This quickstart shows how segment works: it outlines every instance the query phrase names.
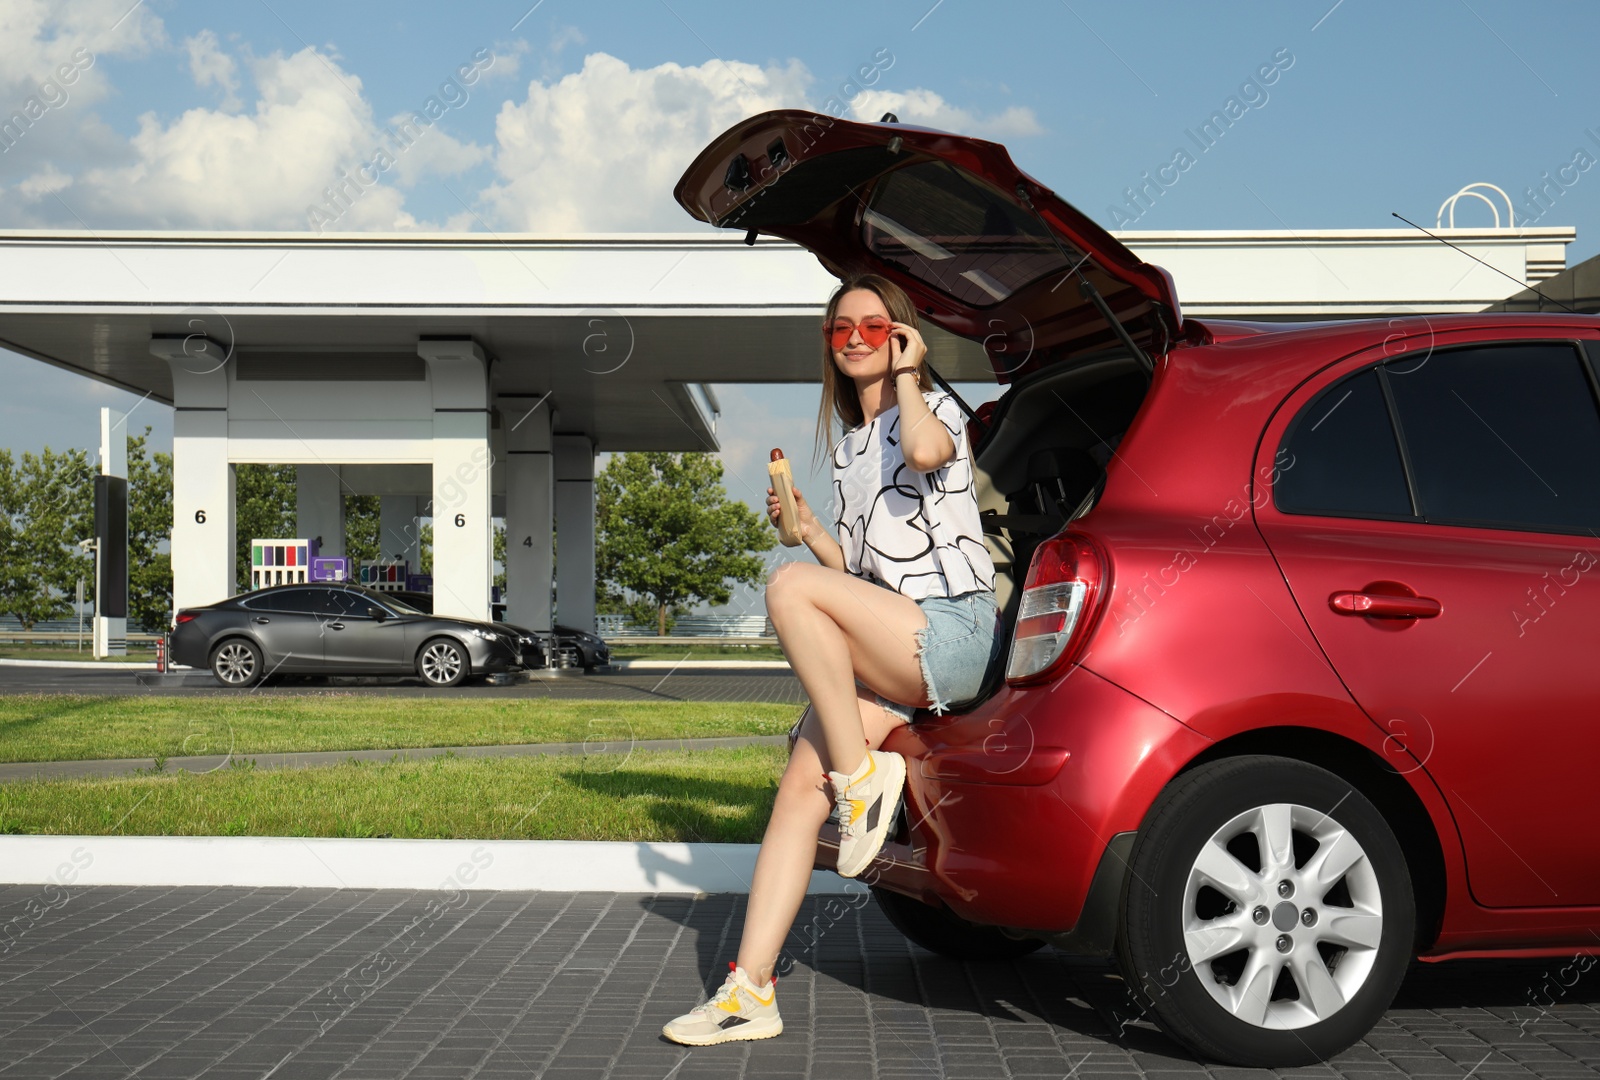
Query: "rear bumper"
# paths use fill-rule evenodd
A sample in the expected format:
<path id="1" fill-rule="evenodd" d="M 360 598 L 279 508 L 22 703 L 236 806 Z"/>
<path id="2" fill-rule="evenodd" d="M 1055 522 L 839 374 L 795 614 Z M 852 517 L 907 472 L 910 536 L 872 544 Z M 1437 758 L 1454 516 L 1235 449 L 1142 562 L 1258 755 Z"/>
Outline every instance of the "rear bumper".
<path id="1" fill-rule="evenodd" d="M 1154 707 L 1081 667 L 1053 685 L 1020 691 L 1007 688 L 964 717 L 924 718 L 894 731 L 883 747 L 906 756 L 908 767 L 902 823 L 860 880 L 945 906 L 961 918 L 1062 940 L 1065 947 L 1096 953 L 1114 939 L 1116 915 L 1134 835 L 1159 792 L 1209 741 Z M 831 870 L 837 857 L 837 831 L 829 829 L 820 841 L 817 865 Z"/>
<path id="2" fill-rule="evenodd" d="M 1114 955 L 1122 908 L 1122 898 L 1129 874 L 1129 859 L 1137 833 L 1130 831 L 1113 836 L 1099 860 L 1074 925 L 1066 930 L 1041 931 L 1018 927 L 1005 927 L 1018 936 L 1039 937 L 1070 956 L 1107 957 Z M 934 905 L 945 906 L 929 872 L 919 859 L 920 854 L 905 843 L 886 843 L 880 854 L 857 879 L 867 886 L 891 890 Z M 819 840 L 816 869 L 836 870 L 839 832 L 831 821 L 823 827 Z"/>
<path id="3" fill-rule="evenodd" d="M 209 666 L 210 660 L 208 653 L 206 637 L 191 622 L 177 626 L 170 634 L 170 663 L 195 668 L 204 669 Z"/>

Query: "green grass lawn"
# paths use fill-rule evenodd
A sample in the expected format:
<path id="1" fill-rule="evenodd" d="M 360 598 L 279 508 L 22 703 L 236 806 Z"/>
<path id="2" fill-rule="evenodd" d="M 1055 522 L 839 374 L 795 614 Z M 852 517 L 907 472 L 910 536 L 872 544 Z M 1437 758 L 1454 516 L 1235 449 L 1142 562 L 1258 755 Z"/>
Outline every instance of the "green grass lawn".
<path id="1" fill-rule="evenodd" d="M 269 696 L 0 695 L 0 762 L 11 762 L 283 752 L 556 742 L 622 743 L 629 740 L 784 734 L 799 714 L 798 706 L 764 703 L 632 702 L 553 701 L 539 698 L 500 699 L 397 698 L 341 693 Z"/>
<path id="2" fill-rule="evenodd" d="M 95 661 L 90 643 L 86 638 L 84 649 L 80 651 L 75 646 L 39 645 L 20 643 L 0 643 L 0 658 L 21 659 Z M 113 663 L 153 663 L 155 658 L 154 649 L 131 646 L 127 656 L 110 657 L 98 662 Z"/>
<path id="3" fill-rule="evenodd" d="M 784 652 L 776 646 L 762 645 L 700 645 L 687 641 L 683 644 L 634 644 L 623 638 L 610 641 L 612 660 L 645 659 L 688 660 L 722 659 L 785 660 Z"/>
<path id="4" fill-rule="evenodd" d="M 469 759 L 446 755 L 419 762 L 349 762 L 333 767 L 257 769 L 242 761 L 201 775 L 182 772 L 104 779 L 13 782 L 0 785 L 0 832 L 63 835 L 196 835 L 760 842 L 787 754 L 782 747 L 748 747 L 735 749 L 555 757 Z"/>

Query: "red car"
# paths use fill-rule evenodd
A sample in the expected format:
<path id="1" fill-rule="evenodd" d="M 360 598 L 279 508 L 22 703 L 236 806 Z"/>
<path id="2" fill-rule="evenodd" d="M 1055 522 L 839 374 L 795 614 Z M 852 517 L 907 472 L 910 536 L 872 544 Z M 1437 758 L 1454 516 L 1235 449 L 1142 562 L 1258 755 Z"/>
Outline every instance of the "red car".
<path id="1" fill-rule="evenodd" d="M 984 345 L 1006 393 L 971 420 L 983 510 L 1010 634 L 1009 657 L 978 699 L 894 732 L 885 747 L 906 756 L 909 772 L 900 829 L 864 876 L 892 922 L 925 948 L 963 958 L 1019 956 L 1048 942 L 1070 952 L 1118 956 L 1131 994 L 1166 1031 L 1206 1058 L 1280 1067 L 1324 1059 L 1360 1039 L 1387 1009 L 1412 959 L 1552 956 L 1591 964 L 1600 947 L 1600 833 L 1594 769 L 1600 754 L 1600 383 L 1600 317 L 1499 314 L 1297 325 L 1184 319 L 1171 280 L 1017 167 L 999 144 L 925 128 L 779 111 L 752 117 L 715 139 L 686 171 L 674 194 L 696 219 L 801 243 L 836 274 L 874 270 L 903 285 L 929 322 Z M 817 865 L 830 868 L 835 851 L 824 836 Z"/>

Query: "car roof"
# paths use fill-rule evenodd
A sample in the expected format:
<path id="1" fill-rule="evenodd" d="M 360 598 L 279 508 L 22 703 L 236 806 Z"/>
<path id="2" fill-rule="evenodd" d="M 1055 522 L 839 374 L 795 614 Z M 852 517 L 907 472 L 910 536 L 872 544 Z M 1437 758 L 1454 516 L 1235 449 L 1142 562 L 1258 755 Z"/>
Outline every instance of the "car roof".
<path id="1" fill-rule="evenodd" d="M 1600 315 L 1488 312 L 1444 315 L 1412 315 L 1318 322 L 1279 323 L 1189 318 L 1184 325 L 1188 333 L 1184 345 L 1168 354 L 1174 364 L 1268 364 L 1280 371 L 1285 365 L 1305 367 L 1307 375 L 1342 355 L 1390 341 L 1422 340 L 1463 331 L 1515 332 L 1518 337 L 1531 330 L 1565 336 L 1575 332 L 1590 334 L 1600 331 Z"/>

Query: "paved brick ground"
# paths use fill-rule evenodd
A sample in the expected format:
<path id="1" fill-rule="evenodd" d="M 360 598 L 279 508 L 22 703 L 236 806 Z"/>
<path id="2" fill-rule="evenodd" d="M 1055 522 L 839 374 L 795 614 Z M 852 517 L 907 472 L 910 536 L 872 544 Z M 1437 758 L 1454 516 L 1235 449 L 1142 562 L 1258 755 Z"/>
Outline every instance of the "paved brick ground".
<path id="1" fill-rule="evenodd" d="M 1049 949 L 1013 963 L 962 965 L 909 946 L 868 902 L 830 912 L 820 897 L 802 915 L 823 929 L 778 986 L 787 1031 L 776 1040 L 690 1050 L 662 1040 L 659 1026 L 720 982 L 743 916 L 742 896 L 672 897 L 624 894 L 464 893 L 448 908 L 445 894 L 358 890 L 49 888 L 9 886 L 0 897 L 0 1080 L 25 1077 L 463 1078 L 468 1077 L 760 1078 L 942 1078 L 1268 1076 L 1271 1072 L 1204 1067 L 1186 1056 L 1137 1014 L 1109 967 L 1065 960 Z M 1365 1041 L 1329 1065 L 1288 1071 L 1291 1076 L 1586 1077 L 1600 1073 L 1600 971 L 1578 975 L 1543 961 L 1422 967 L 1413 974 L 1394 1009 Z"/>

